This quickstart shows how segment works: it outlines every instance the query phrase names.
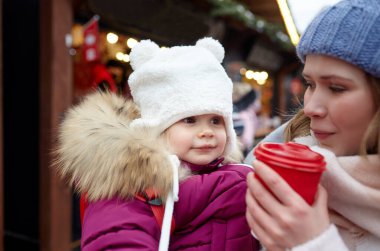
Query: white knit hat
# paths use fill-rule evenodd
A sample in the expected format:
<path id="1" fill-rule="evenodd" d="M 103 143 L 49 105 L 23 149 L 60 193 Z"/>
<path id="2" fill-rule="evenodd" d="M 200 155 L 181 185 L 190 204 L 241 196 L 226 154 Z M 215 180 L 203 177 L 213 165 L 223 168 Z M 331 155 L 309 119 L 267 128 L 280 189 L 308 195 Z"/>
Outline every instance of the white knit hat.
<path id="1" fill-rule="evenodd" d="M 132 122 L 131 126 L 157 127 L 157 132 L 161 133 L 176 122 L 186 117 L 207 114 L 217 114 L 223 116 L 227 132 L 227 142 L 224 154 L 230 154 L 236 142 L 236 135 L 233 128 L 232 115 L 232 90 L 233 84 L 221 64 L 224 57 L 224 49 L 219 42 L 211 38 L 204 38 L 197 41 L 196 46 L 178 46 L 160 49 L 157 44 L 149 40 L 144 40 L 134 46 L 130 54 L 130 62 L 134 72 L 128 77 L 132 95 L 141 112 L 141 117 Z"/>

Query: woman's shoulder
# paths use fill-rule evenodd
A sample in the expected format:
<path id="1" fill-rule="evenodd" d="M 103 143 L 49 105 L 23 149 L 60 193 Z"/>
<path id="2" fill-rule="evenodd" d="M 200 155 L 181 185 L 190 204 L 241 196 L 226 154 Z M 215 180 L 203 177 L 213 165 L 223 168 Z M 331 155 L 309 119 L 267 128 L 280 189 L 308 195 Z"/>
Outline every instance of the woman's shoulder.
<path id="1" fill-rule="evenodd" d="M 267 135 L 264 139 L 263 139 L 258 143 L 267 142 L 272 142 L 281 143 L 285 141 L 284 136 L 284 132 L 286 125 L 287 127 L 288 122 L 286 122 Z M 253 154 L 254 148 L 246 155 L 244 162 L 244 163 L 248 164 L 252 164 L 253 160 L 255 159 Z"/>

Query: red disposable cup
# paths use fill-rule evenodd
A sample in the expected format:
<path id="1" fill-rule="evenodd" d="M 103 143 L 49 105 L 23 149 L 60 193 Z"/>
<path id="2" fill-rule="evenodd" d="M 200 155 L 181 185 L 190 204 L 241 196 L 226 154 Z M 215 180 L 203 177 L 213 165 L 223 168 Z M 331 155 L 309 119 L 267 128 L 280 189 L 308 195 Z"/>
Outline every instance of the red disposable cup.
<path id="1" fill-rule="evenodd" d="M 255 149 L 254 154 L 257 159 L 265 163 L 283 177 L 291 187 L 303 197 L 305 201 L 311 205 L 314 201 L 321 175 L 326 168 L 326 164 L 322 155 L 313 151 L 307 146 L 293 142 L 283 143 L 270 143 L 266 142 L 258 145 Z M 260 181 L 260 177 L 256 176 Z"/>

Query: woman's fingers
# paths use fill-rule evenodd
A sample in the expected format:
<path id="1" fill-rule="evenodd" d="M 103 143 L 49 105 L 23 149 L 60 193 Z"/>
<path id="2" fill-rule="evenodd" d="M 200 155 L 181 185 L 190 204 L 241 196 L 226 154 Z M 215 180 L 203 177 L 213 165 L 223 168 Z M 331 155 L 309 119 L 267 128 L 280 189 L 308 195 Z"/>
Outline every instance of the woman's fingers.
<path id="1" fill-rule="evenodd" d="M 250 227 L 263 245 L 269 250 L 281 250 L 282 247 L 293 247 L 317 236 L 326 229 L 330 225 L 327 209 L 327 194 L 323 187 L 319 186 L 314 205 L 310 206 L 307 202 L 290 187 L 284 179 L 269 167 L 262 162 L 254 161 L 255 174 L 248 174 L 247 181 L 248 188 L 246 196 L 247 210 L 247 220 Z M 258 175 L 262 182 L 256 177 L 253 175 Z"/>
<path id="2" fill-rule="evenodd" d="M 282 204 L 286 206 L 291 205 L 295 203 L 306 203 L 301 196 L 292 189 L 289 185 L 279 174 L 262 162 L 255 160 L 254 163 L 255 171 L 255 175 L 258 175 L 260 178 L 266 185 L 272 193 Z M 267 205 L 268 209 L 272 205 Z"/>
<path id="3" fill-rule="evenodd" d="M 249 188 L 246 195 L 246 199 L 247 209 L 249 213 L 255 221 L 256 225 L 260 225 L 264 226 L 266 225 L 270 225 L 275 227 L 276 223 L 272 217 L 273 216 L 269 215 L 265 208 L 259 203 L 256 197 L 257 195 L 255 194 L 260 194 L 260 190 L 264 192 L 262 193 L 267 193 L 263 187 L 260 188 L 261 184 L 258 182 L 256 178 L 254 178 L 248 182 L 255 188 L 252 192 Z M 272 196 L 272 200 L 274 200 L 273 198 Z"/>
<path id="4" fill-rule="evenodd" d="M 328 208 L 327 207 L 327 200 L 328 196 L 327 192 L 323 186 L 319 185 L 316 196 L 315 197 L 315 203 L 314 203 L 316 207 Z"/>
<path id="5" fill-rule="evenodd" d="M 278 229 L 277 225 L 273 218 L 269 215 L 267 213 L 256 200 L 252 195 L 248 189 L 246 196 L 246 205 L 247 203 L 246 218 L 248 223 L 255 237 L 259 240 L 262 245 L 266 247 L 266 250 L 272 250 L 277 251 L 275 250 L 281 251 L 286 249 L 280 246 L 278 242 L 274 239 L 272 237 L 270 233 L 273 232 L 273 229 Z M 254 183 L 258 180 L 254 178 L 252 174 L 249 175 L 252 176 L 247 178 L 250 185 L 255 187 L 255 189 L 257 188 Z M 256 185 L 259 184 L 261 183 L 256 183 Z M 264 187 L 261 189 L 265 189 Z"/>
<path id="6" fill-rule="evenodd" d="M 330 218 L 327 204 L 328 196 L 327 192 L 320 184 L 315 198 L 315 201 L 312 207 L 313 213 L 310 220 L 309 221 L 313 227 L 309 227 L 310 229 L 309 233 L 310 232 L 314 237 L 317 236 L 329 227 L 330 223 Z"/>

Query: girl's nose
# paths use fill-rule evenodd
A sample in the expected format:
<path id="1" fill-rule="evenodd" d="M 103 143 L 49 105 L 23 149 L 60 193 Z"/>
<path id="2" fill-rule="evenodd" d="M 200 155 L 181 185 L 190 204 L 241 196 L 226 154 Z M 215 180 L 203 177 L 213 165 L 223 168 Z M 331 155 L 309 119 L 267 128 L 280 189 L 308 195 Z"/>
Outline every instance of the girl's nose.
<path id="1" fill-rule="evenodd" d="M 315 91 L 313 93 L 305 95 L 304 102 L 304 111 L 305 115 L 311 118 L 312 117 L 323 117 L 327 114 L 326 101 L 324 96 L 323 93 L 322 93 Z"/>
<path id="2" fill-rule="evenodd" d="M 208 128 L 204 128 L 198 133 L 198 137 L 202 138 L 207 137 L 213 137 L 214 133 L 212 129 L 211 131 L 211 129 L 207 127 Z"/>

